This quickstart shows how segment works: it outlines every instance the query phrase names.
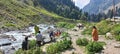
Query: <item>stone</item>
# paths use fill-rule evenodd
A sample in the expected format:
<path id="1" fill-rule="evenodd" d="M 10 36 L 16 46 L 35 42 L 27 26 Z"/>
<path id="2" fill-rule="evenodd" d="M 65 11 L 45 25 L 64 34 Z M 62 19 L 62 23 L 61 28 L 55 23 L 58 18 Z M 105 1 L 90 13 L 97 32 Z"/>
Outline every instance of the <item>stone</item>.
<path id="1" fill-rule="evenodd" d="M 11 35 L 2 34 L 1 33 L 0 38 L 9 38 L 10 36 Z"/>
<path id="2" fill-rule="evenodd" d="M 12 45 L 11 44 L 13 43 L 8 39 L 0 39 L 0 46 Z"/>
<path id="3" fill-rule="evenodd" d="M 80 35 L 76 35 L 74 36 L 78 36 Z"/>
<path id="4" fill-rule="evenodd" d="M 107 47 L 105 46 L 103 46 L 103 49 L 107 49 Z"/>
<path id="5" fill-rule="evenodd" d="M 79 31 L 77 29 L 73 29 L 73 31 Z"/>
<path id="6" fill-rule="evenodd" d="M 104 54 L 104 50 L 103 50 L 100 52 Z"/>
<path id="7" fill-rule="evenodd" d="M 120 44 L 115 44 L 114 47 L 116 48 L 120 48 Z"/>
<path id="8" fill-rule="evenodd" d="M 112 38 L 113 35 L 109 32 L 107 32 L 106 35 L 107 38 Z"/>

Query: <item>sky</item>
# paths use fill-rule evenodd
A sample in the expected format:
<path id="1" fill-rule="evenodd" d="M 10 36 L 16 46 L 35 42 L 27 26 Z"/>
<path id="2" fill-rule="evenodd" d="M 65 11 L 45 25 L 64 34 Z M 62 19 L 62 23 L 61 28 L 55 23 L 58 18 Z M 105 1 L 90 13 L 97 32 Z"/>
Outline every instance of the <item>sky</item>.
<path id="1" fill-rule="evenodd" d="M 82 9 L 82 8 L 90 2 L 90 0 L 73 0 L 75 3 L 75 5 Z"/>

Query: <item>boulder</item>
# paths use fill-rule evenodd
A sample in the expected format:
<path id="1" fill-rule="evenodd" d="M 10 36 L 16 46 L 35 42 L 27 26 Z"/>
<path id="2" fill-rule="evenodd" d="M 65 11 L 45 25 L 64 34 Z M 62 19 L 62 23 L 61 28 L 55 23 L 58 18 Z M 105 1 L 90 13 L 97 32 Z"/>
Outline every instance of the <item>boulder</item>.
<path id="1" fill-rule="evenodd" d="M 114 47 L 116 48 L 120 48 L 120 44 L 115 44 Z"/>
<path id="2" fill-rule="evenodd" d="M 10 36 L 11 35 L 2 34 L 1 33 L 0 38 L 9 38 Z"/>
<path id="3" fill-rule="evenodd" d="M 13 43 L 8 39 L 0 39 L 0 46 L 12 45 L 11 44 Z"/>
<path id="4" fill-rule="evenodd" d="M 107 32 L 106 35 L 107 38 L 112 38 L 113 35 L 109 32 Z"/>

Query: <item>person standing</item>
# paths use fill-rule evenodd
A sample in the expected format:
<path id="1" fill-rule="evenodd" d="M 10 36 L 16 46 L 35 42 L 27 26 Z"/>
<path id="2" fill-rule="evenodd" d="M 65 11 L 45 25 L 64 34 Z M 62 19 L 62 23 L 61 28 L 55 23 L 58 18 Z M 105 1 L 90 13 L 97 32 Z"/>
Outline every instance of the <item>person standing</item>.
<path id="1" fill-rule="evenodd" d="M 98 32 L 96 27 L 94 26 L 93 25 L 92 35 L 93 41 L 98 41 Z"/>
<path id="2" fill-rule="evenodd" d="M 54 32 L 52 30 L 49 34 L 49 36 L 51 40 L 52 42 L 54 38 Z"/>
<path id="3" fill-rule="evenodd" d="M 25 39 L 22 44 L 22 49 L 24 50 L 28 50 L 29 48 L 28 37 L 25 37 Z"/>
<path id="4" fill-rule="evenodd" d="M 44 41 L 42 39 L 42 35 L 40 31 L 39 31 L 36 36 L 36 42 L 39 47 L 41 46 L 41 42 Z"/>

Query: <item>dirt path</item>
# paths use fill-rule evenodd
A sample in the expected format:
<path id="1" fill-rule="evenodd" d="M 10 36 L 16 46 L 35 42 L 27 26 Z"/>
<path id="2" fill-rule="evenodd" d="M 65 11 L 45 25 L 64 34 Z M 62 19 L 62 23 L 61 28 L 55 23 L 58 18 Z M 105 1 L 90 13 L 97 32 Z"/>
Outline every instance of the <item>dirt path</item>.
<path id="1" fill-rule="evenodd" d="M 73 39 L 71 39 L 73 44 L 72 43 L 73 49 L 72 50 L 68 50 L 64 52 L 61 53 L 63 54 L 72 54 L 73 52 L 77 54 L 84 54 L 84 50 L 82 49 L 77 45 L 76 46 L 76 41 L 79 37 L 80 38 L 85 36 L 81 35 L 81 31 L 83 31 L 76 28 L 74 28 L 78 30 L 76 31 L 70 30 L 66 31 L 71 35 L 69 36 Z"/>
<path id="2" fill-rule="evenodd" d="M 119 42 L 118 42 L 114 40 L 108 40 L 104 38 L 106 37 L 100 36 L 99 40 L 100 39 L 99 41 L 102 41 L 106 43 L 106 45 L 104 47 L 103 54 L 120 54 L 120 48 L 116 48 L 113 46 L 118 45 L 119 45 Z"/>
<path id="3" fill-rule="evenodd" d="M 84 54 L 84 50 L 77 45 L 76 44 L 76 40 L 79 38 L 89 38 L 87 39 L 91 40 L 91 37 L 89 36 L 81 35 L 81 32 L 84 30 L 80 30 L 76 28 L 74 28 L 78 30 L 79 31 L 75 31 L 69 30 L 67 31 L 70 35 L 72 39 L 73 44 L 72 45 L 74 49 L 72 50 L 68 50 L 64 52 L 61 53 L 64 54 L 72 54 L 72 52 L 75 52 L 77 54 Z M 106 44 L 104 47 L 104 49 L 101 54 L 120 54 L 120 48 L 116 48 L 113 46 L 118 45 L 119 42 L 120 45 L 120 42 L 114 41 L 116 40 L 108 40 L 104 37 L 106 36 L 103 36 L 99 35 L 99 41 L 101 42 L 105 42 Z"/>
<path id="4" fill-rule="evenodd" d="M 72 43 L 73 49 L 67 50 L 61 53 L 64 54 L 72 54 L 73 52 L 77 54 L 85 54 L 85 52 L 83 48 L 81 48 L 77 45 L 76 44 L 76 40 L 79 38 L 86 38 L 90 40 L 91 40 L 91 37 L 89 36 L 81 35 L 81 32 L 84 31 L 76 28 L 74 28 L 78 30 L 77 31 L 69 30 L 65 32 L 67 32 L 71 35 L 69 36 L 73 39 L 71 39 L 73 44 Z M 103 49 L 102 53 L 99 54 L 120 54 L 120 48 L 115 48 L 114 46 L 119 43 L 120 42 L 118 42 L 114 40 L 108 40 L 104 37 L 106 36 L 99 35 L 99 41 L 101 42 L 105 42 L 106 44 L 104 47 L 104 51 Z M 46 47 L 51 44 L 48 44 L 43 47 L 43 51 L 46 52 Z"/>

